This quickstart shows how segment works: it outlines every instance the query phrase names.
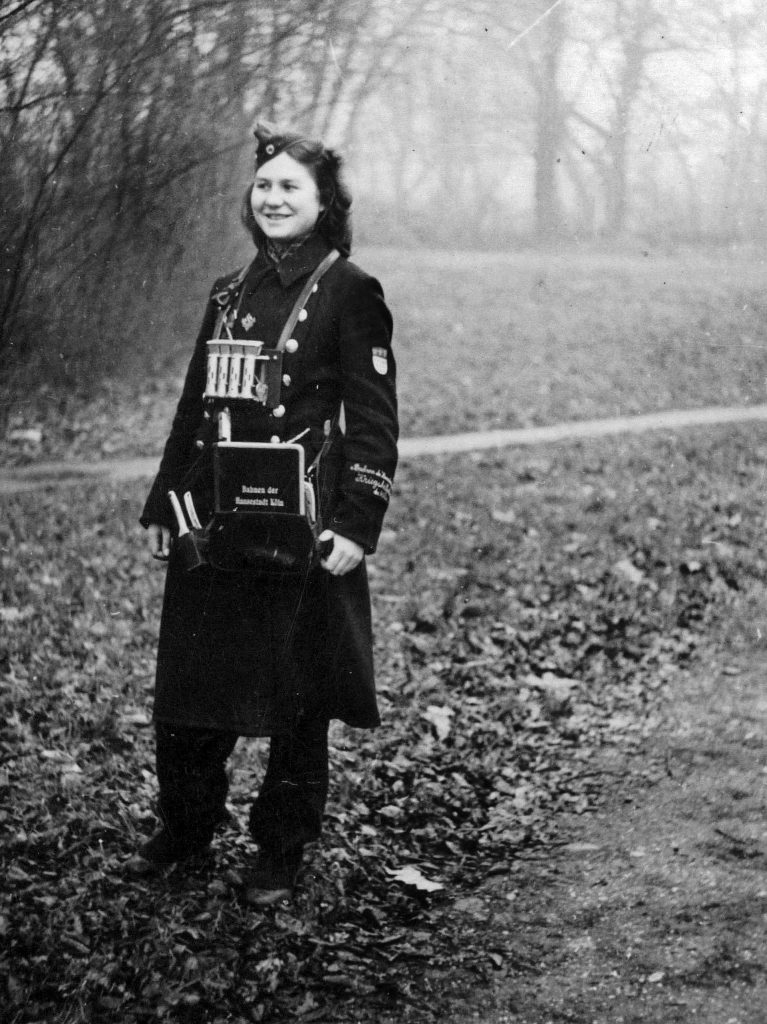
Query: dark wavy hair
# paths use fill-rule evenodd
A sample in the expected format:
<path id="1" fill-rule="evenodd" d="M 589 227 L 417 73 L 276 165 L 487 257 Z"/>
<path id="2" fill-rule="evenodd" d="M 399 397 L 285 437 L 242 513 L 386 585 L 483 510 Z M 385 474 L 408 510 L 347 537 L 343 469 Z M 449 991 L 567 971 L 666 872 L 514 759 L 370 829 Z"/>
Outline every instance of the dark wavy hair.
<path id="1" fill-rule="evenodd" d="M 338 249 L 342 255 L 349 256 L 351 251 L 352 233 L 350 212 L 352 201 L 351 195 L 341 175 L 342 159 L 335 151 L 325 148 L 321 142 L 290 133 L 273 130 L 267 136 L 260 125 L 256 132 L 260 152 L 265 139 L 272 138 L 277 142 L 275 156 L 285 152 L 309 169 L 318 187 L 320 203 L 325 207 L 321 212 L 315 230 L 332 247 Z M 250 201 L 253 183 L 246 189 L 241 208 L 241 221 L 258 248 L 264 244 L 265 237 L 255 220 Z"/>

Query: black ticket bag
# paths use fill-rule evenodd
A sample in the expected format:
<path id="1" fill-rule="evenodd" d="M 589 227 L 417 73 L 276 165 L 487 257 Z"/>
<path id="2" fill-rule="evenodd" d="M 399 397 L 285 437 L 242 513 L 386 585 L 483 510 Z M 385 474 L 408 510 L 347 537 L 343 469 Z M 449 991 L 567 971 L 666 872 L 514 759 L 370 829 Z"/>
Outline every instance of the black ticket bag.
<path id="1" fill-rule="evenodd" d="M 306 478 L 304 449 L 301 445 L 221 441 L 215 445 L 213 455 L 214 483 L 214 515 L 208 531 L 208 560 L 213 567 L 224 571 L 258 573 L 267 575 L 304 574 L 318 561 L 316 497 L 312 482 Z"/>

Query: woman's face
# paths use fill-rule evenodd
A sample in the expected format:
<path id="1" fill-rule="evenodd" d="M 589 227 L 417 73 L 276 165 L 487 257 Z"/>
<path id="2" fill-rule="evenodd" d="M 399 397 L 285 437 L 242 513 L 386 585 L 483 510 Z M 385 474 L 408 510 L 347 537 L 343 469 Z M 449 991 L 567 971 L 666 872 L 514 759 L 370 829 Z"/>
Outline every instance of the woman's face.
<path id="1" fill-rule="evenodd" d="M 279 241 L 289 241 L 306 234 L 313 228 L 323 207 L 320 202 L 318 188 L 310 169 L 284 151 L 257 169 L 250 200 L 255 220 L 267 238 Z"/>

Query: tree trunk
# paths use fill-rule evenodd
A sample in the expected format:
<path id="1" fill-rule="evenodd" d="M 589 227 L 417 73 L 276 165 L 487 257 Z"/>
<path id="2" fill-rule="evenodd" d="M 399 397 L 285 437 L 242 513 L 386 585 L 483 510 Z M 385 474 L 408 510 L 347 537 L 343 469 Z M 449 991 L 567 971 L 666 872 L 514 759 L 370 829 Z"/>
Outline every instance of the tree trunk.
<path id="1" fill-rule="evenodd" d="M 535 172 L 535 216 L 537 235 L 542 241 L 554 237 L 562 232 L 563 218 L 557 173 L 564 141 L 565 120 L 563 100 L 559 86 L 558 77 L 565 38 L 565 23 L 563 9 L 560 5 L 553 9 L 545 23 L 545 38 L 541 60 L 536 123 Z"/>
<path id="2" fill-rule="evenodd" d="M 630 137 L 631 117 L 641 86 L 645 65 L 649 52 L 646 42 L 647 29 L 657 20 L 653 8 L 645 6 L 647 0 L 642 0 L 629 11 L 623 5 L 619 9 L 619 28 L 622 14 L 630 22 L 620 34 L 625 38 L 622 70 L 619 78 L 614 107 L 607 139 L 606 218 L 605 229 L 607 236 L 616 237 L 625 232 L 628 208 L 628 144 Z"/>

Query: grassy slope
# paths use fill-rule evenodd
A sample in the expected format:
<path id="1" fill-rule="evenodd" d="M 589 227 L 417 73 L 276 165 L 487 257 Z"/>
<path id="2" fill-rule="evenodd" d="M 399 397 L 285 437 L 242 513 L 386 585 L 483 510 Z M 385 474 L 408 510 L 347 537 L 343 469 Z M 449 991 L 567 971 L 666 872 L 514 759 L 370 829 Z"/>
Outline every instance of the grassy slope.
<path id="1" fill-rule="evenodd" d="M 461 262 L 451 257 L 403 266 L 396 260 L 381 268 L 396 310 L 400 311 L 398 339 L 403 367 L 402 397 L 408 434 L 529 425 L 667 408 L 763 401 L 767 366 L 763 267 L 700 258 L 678 259 L 521 253 L 506 257 L 465 256 Z"/>
<path id="2" fill-rule="evenodd" d="M 403 433 L 409 435 L 538 424 L 668 408 L 761 402 L 765 399 L 767 374 L 765 271 L 761 263 L 729 258 L 709 259 L 696 254 L 677 257 L 522 252 L 509 254 L 409 252 L 375 249 L 360 252 L 359 262 L 382 279 L 395 316 Z M 88 405 L 53 391 L 41 399 L 26 394 L 16 410 L 18 423 L 44 427 L 43 447 L 35 455 L 150 454 L 159 450 L 168 427 L 195 328 L 191 326 L 204 300 L 206 282 L 183 291 L 184 312 L 170 314 L 154 331 L 151 347 Z M 0 458 L 19 459 L 25 453 L 6 447 Z"/>

